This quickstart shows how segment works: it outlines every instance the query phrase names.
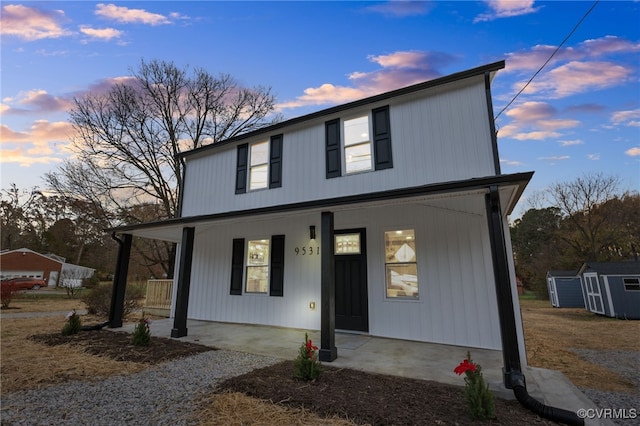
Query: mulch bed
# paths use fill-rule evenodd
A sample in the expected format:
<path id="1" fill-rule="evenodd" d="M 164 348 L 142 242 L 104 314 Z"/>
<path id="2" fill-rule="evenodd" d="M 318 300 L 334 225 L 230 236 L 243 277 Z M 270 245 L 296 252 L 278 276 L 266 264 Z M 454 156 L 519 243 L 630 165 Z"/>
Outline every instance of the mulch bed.
<path id="1" fill-rule="evenodd" d="M 303 408 L 323 416 L 336 415 L 347 418 L 359 424 L 384 425 L 475 425 L 479 424 L 502 425 L 550 425 L 555 423 L 543 419 L 521 406 L 517 401 L 496 399 L 496 419 L 485 422 L 473 421 L 468 414 L 463 388 L 431 381 L 419 380 L 369 373 L 348 369 L 340 369 L 323 365 L 323 373 L 316 381 L 306 382 L 293 378 L 293 361 L 285 361 L 275 365 L 253 371 L 247 374 L 229 379 L 219 385 L 218 391 L 242 392 L 247 395 L 289 407 Z"/>
<path id="2" fill-rule="evenodd" d="M 217 349 L 188 342 L 177 341 L 173 339 L 156 337 L 152 336 L 150 344 L 146 346 L 136 346 L 131 343 L 131 333 L 105 330 L 93 330 L 91 331 L 82 331 L 74 335 L 64 336 L 60 333 L 34 335 L 29 337 L 31 340 L 53 346 L 68 344 L 81 347 L 87 353 L 94 355 L 107 357 L 117 361 L 123 361 L 150 364 L 156 364 Z"/>
<path id="3" fill-rule="evenodd" d="M 462 387 L 454 386 L 435 382 L 369 373 L 348 369 L 340 369 L 323 364 L 323 374 L 316 380 L 308 383 L 293 378 L 293 361 L 285 361 L 277 364 L 226 380 L 216 388 L 216 392 L 238 392 L 287 407 L 302 408 L 324 417 L 338 415 L 359 424 L 382 425 L 475 425 L 479 424 L 502 425 L 550 425 L 555 423 L 543 419 L 521 406 L 517 401 L 496 399 L 496 419 L 486 422 L 475 422 L 469 417 Z M 130 333 L 105 330 L 81 331 L 72 336 L 64 336 L 59 333 L 34 335 L 29 339 L 52 346 L 67 344 L 82 348 L 85 352 L 121 361 L 154 364 L 217 349 L 188 342 L 153 336 L 149 346 L 133 346 Z"/>

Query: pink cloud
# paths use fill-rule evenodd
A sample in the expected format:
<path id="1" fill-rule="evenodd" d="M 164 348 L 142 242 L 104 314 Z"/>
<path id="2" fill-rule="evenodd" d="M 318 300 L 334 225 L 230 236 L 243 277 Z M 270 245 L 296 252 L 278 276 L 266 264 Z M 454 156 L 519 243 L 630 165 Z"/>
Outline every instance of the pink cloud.
<path id="1" fill-rule="evenodd" d="M 640 156 L 640 147 L 634 147 L 625 151 L 625 154 L 629 156 L 636 157 Z"/>
<path id="2" fill-rule="evenodd" d="M 0 126 L 0 139 L 3 145 L 3 154 L 0 161 L 4 163 L 18 163 L 22 166 L 27 167 L 38 162 L 44 164 L 61 162 L 64 155 L 69 152 L 67 146 L 73 133 L 73 129 L 70 123 L 66 122 L 49 122 L 45 120 L 37 120 L 27 132 L 17 132 L 5 125 Z"/>
<path id="3" fill-rule="evenodd" d="M 633 127 L 640 127 L 640 109 L 633 110 L 619 111 L 612 114 L 611 121 L 615 125 L 621 125 Z"/>
<path id="4" fill-rule="evenodd" d="M 59 10 L 47 11 L 21 5 L 7 5 L 2 7 L 2 12 L 0 16 L 0 34 L 7 36 L 13 36 L 28 41 L 32 41 L 49 38 L 58 38 L 71 35 L 74 33 L 62 27 L 62 23 L 65 19 L 65 15 L 63 11 Z"/>
<path id="5" fill-rule="evenodd" d="M 563 136 L 560 131 L 576 127 L 580 125 L 579 120 L 557 118 L 557 110 L 545 102 L 526 102 L 513 108 L 505 114 L 513 119 L 509 124 L 499 128 L 498 136 L 512 138 L 518 140 L 538 140 L 553 139 Z"/>
<path id="6" fill-rule="evenodd" d="M 2 100 L 5 102 L 3 113 L 10 114 L 25 114 L 34 113 L 67 111 L 72 105 L 72 101 L 66 98 L 54 96 L 43 90 L 33 90 L 25 92 L 20 92 L 16 98 L 6 98 Z"/>
<path id="7" fill-rule="evenodd" d="M 123 32 L 112 28 L 96 29 L 89 26 L 84 25 L 80 27 L 80 32 L 91 38 L 104 40 L 108 41 L 112 39 L 117 39 L 122 36 Z"/>
<path id="8" fill-rule="evenodd" d="M 534 0 L 485 0 L 485 2 L 491 10 L 490 12 L 479 15 L 474 19 L 474 23 L 494 20 L 500 18 L 506 18 L 528 14 L 537 12 L 541 7 L 533 8 Z"/>
<path id="9" fill-rule="evenodd" d="M 304 94 L 292 101 L 283 102 L 278 105 L 279 110 L 312 105 L 328 105 L 348 102 L 436 78 L 442 75 L 438 68 L 445 66 L 454 61 L 454 57 L 446 53 L 414 51 L 401 51 L 385 55 L 369 55 L 368 60 L 381 67 L 371 72 L 353 72 L 348 77 L 352 83 L 352 87 L 342 86 L 326 83 L 316 88 L 308 88 L 304 90 Z"/>
<path id="10" fill-rule="evenodd" d="M 538 80 L 534 80 L 524 92 L 529 94 L 533 93 L 552 98 L 561 98 L 581 93 L 604 89 L 624 84 L 632 74 L 632 70 L 624 66 L 615 64 L 610 62 L 583 62 L 573 61 L 558 67 L 540 76 Z"/>
<path id="11" fill-rule="evenodd" d="M 101 3 L 96 6 L 95 14 L 121 23 L 125 23 L 129 24 L 134 23 L 140 23 L 154 26 L 159 25 L 169 24 L 170 20 L 166 17 L 160 14 L 152 13 L 142 9 L 131 9 L 126 7 L 118 6 L 111 4 L 106 5 Z"/>

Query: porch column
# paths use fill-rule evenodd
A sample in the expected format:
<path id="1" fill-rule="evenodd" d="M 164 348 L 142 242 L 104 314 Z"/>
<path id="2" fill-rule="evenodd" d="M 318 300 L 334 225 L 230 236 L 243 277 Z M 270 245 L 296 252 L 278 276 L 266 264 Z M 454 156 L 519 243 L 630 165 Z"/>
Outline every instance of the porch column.
<path id="1" fill-rule="evenodd" d="M 322 212 L 321 215 L 321 347 L 319 351 L 319 360 L 325 362 L 331 362 L 337 358 L 337 349 L 335 345 L 335 271 L 334 248 L 334 217 L 333 212 Z"/>
<path id="2" fill-rule="evenodd" d="M 187 335 L 187 316 L 190 284 L 195 228 L 191 227 L 184 227 L 183 231 L 179 265 L 179 273 L 177 283 L 177 291 L 174 322 L 174 326 L 171 332 L 171 337 L 177 338 L 182 337 Z"/>
<path id="3" fill-rule="evenodd" d="M 508 262 L 499 191 L 498 186 L 490 186 L 488 194 L 485 195 L 485 199 L 495 282 L 503 352 L 503 380 L 506 388 L 512 389 L 514 381 L 523 380 L 520 361 L 517 333 Z"/>
<path id="4" fill-rule="evenodd" d="M 118 255 L 117 260 L 113 283 L 109 317 L 109 328 L 117 328 L 122 327 L 122 322 L 126 285 L 132 242 L 132 234 L 123 234 L 121 239 L 117 238 L 114 233 L 112 237 L 119 245 Z"/>

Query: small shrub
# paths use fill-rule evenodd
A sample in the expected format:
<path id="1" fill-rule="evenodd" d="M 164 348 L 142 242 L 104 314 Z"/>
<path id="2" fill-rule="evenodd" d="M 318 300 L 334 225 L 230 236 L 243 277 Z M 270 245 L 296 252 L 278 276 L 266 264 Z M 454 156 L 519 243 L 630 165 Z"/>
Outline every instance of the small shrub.
<path id="1" fill-rule="evenodd" d="M 95 274 L 90 277 L 82 279 L 82 286 L 88 289 L 92 289 L 97 287 L 98 286 L 100 282 L 99 277 Z"/>
<path id="2" fill-rule="evenodd" d="M 5 284 L 0 286 L 0 304 L 3 309 L 7 309 L 9 306 L 15 295 L 19 292 L 13 285 L 9 284 Z"/>
<path id="3" fill-rule="evenodd" d="M 305 332 L 305 342 L 300 346 L 298 355 L 294 362 L 294 376 L 299 379 L 307 381 L 316 379 L 321 373 L 321 367 L 317 353 L 318 347 L 313 345 L 312 341 L 308 339 L 308 336 Z"/>
<path id="4" fill-rule="evenodd" d="M 132 343 L 136 346 L 148 346 L 151 340 L 150 325 L 150 320 L 144 317 L 137 323 L 132 336 Z"/>
<path id="5" fill-rule="evenodd" d="M 493 394 L 485 383 L 483 378 L 481 366 L 475 363 L 471 360 L 470 352 L 467 352 L 467 358 L 453 370 L 457 375 L 465 374 L 465 393 L 471 417 L 478 420 L 488 420 L 494 418 L 495 408 L 495 399 Z"/>
<path id="6" fill-rule="evenodd" d="M 62 329 L 62 335 L 67 336 L 71 335 L 76 334 L 80 331 L 81 327 L 81 322 L 80 317 L 75 310 L 69 312 L 66 317 L 67 321 Z"/>
<path id="7" fill-rule="evenodd" d="M 82 298 L 82 301 L 85 305 L 89 314 L 108 317 L 110 313 L 111 300 L 112 294 L 112 285 L 100 285 L 95 288 L 85 293 Z M 126 316 L 141 308 L 144 295 L 143 289 L 140 286 L 131 284 L 126 286 L 123 310 L 123 316 Z"/>

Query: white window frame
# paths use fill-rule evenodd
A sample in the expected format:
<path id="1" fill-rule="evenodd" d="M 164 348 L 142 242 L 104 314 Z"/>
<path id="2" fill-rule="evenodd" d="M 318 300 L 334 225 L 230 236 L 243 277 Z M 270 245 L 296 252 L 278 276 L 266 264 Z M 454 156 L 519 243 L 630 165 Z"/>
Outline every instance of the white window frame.
<path id="1" fill-rule="evenodd" d="M 420 300 L 420 287 L 419 272 L 417 252 L 418 252 L 417 243 L 417 235 L 416 228 L 408 226 L 405 227 L 390 229 L 384 231 L 383 239 L 384 267 L 385 284 L 384 288 L 385 294 L 385 299 L 389 301 L 416 301 Z M 388 268 L 393 266 L 406 265 L 404 266 L 415 265 L 415 278 L 417 290 L 415 295 L 390 295 L 390 286 Z M 387 243 L 387 234 L 412 231 L 414 241 L 413 246 L 414 253 L 413 260 L 405 261 L 400 261 L 394 262 L 387 259 L 386 247 Z"/>
<path id="2" fill-rule="evenodd" d="M 589 309 L 590 311 L 601 314 L 605 314 L 603 301 L 599 286 L 599 281 L 597 273 L 585 273 L 584 276 L 586 293 Z M 598 310 L 596 300 L 599 300 L 601 309 Z"/>
<path id="3" fill-rule="evenodd" d="M 640 291 L 640 282 L 640 278 L 632 277 L 624 277 L 622 278 L 623 282 L 623 286 L 625 291 L 630 292 L 635 292 Z M 639 288 L 635 289 L 627 289 L 627 285 L 638 286 L 639 286 Z"/>
<path id="4" fill-rule="evenodd" d="M 356 115 L 343 119 L 341 124 L 342 128 L 342 135 L 341 148 L 343 156 L 344 175 L 349 175 L 369 172 L 374 170 L 374 157 L 372 135 L 373 133 L 371 112 Z M 369 150 L 369 163 L 368 168 L 360 168 L 349 171 L 349 166 L 350 162 L 347 152 L 348 149 L 365 146 L 368 146 Z M 348 145 L 347 144 L 347 139 L 349 132 L 347 130 L 347 122 L 366 118 L 367 124 L 367 141 L 357 141 Z"/>
<path id="5" fill-rule="evenodd" d="M 244 294 L 269 295 L 269 286 L 270 272 L 271 242 L 270 238 L 258 238 L 247 240 L 246 245 L 247 248 L 245 261 Z M 250 270 L 258 268 L 266 269 L 266 285 L 264 291 L 249 291 Z M 252 254 L 251 247 L 252 243 L 266 244 L 268 246 L 267 253 L 261 264 L 250 264 Z"/>
<path id="6" fill-rule="evenodd" d="M 255 191 L 259 190 L 268 189 L 269 185 L 269 172 L 270 140 L 260 141 L 249 144 L 248 161 L 248 182 L 247 186 L 249 191 Z M 264 162 L 253 164 L 254 158 L 254 154 L 253 149 L 257 146 L 264 144 L 266 147 L 266 152 Z M 259 186 L 253 186 L 253 182 L 254 170 L 259 168 L 264 168 L 265 170 L 264 174 L 265 174 L 264 184 Z"/>

